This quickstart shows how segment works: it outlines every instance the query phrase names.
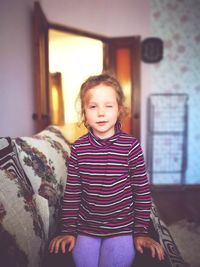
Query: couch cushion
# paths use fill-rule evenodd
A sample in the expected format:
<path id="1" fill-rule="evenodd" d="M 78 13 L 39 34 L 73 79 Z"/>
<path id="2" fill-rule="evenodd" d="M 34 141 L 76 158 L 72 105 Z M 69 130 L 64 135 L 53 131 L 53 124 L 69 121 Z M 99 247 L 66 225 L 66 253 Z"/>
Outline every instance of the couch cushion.
<path id="1" fill-rule="evenodd" d="M 32 137 L 24 137 L 16 138 L 15 141 L 18 152 L 18 156 L 21 164 L 25 172 L 28 177 L 33 188 L 35 193 L 48 200 L 49 210 L 49 237 L 55 234 L 57 227 L 59 213 L 60 207 L 60 201 L 63 194 L 64 189 L 66 181 L 67 173 L 67 161 L 69 156 L 70 150 L 70 145 L 64 137 L 58 128 L 54 126 L 49 126 L 48 128 Z M 43 200 L 38 198 L 37 198 L 37 203 Z M 42 216 L 46 218 L 46 215 Z"/>
<path id="2" fill-rule="evenodd" d="M 25 174 L 18 161 L 16 154 L 15 148 L 10 138 L 0 138 L 0 264 L 3 266 L 8 266 L 33 267 L 40 266 L 45 245 L 45 236 L 43 224 L 41 218 L 38 213 L 36 205 L 33 196 L 34 192 Z"/>

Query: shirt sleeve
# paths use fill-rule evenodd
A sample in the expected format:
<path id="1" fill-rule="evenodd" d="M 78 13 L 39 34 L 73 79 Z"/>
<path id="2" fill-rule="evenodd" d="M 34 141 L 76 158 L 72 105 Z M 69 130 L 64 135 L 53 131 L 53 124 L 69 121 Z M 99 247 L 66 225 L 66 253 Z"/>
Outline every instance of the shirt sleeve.
<path id="1" fill-rule="evenodd" d="M 152 203 L 149 182 L 146 170 L 143 153 L 140 145 L 138 141 L 136 141 L 133 145 L 129 153 L 129 164 L 131 180 L 132 187 L 133 191 L 134 211 L 134 236 L 144 236 L 148 235 L 148 229 L 150 218 L 150 212 Z"/>
<path id="2" fill-rule="evenodd" d="M 68 173 L 66 185 L 64 193 L 62 206 L 61 223 L 61 233 L 63 234 L 67 234 L 76 236 L 77 234 L 77 224 L 78 220 L 79 208 L 81 200 L 81 181 L 79 173 L 76 150 L 74 146 L 71 147 L 71 152 L 68 165 Z"/>

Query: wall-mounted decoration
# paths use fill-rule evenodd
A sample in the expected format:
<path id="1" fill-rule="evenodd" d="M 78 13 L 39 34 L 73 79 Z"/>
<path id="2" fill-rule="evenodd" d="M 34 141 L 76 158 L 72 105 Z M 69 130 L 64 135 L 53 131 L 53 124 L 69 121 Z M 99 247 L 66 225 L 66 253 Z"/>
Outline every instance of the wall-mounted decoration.
<path id="1" fill-rule="evenodd" d="M 163 41 L 159 38 L 154 37 L 150 37 L 145 39 L 142 42 L 142 56 L 141 54 L 142 60 L 146 63 L 156 63 L 163 59 Z"/>

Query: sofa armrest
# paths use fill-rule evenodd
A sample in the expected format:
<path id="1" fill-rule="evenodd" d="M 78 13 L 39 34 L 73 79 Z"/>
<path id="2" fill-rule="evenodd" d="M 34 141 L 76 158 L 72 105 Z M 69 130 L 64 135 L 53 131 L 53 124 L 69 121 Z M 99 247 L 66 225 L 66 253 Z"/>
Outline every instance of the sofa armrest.
<path id="1" fill-rule="evenodd" d="M 151 221 L 152 225 L 151 227 L 151 231 L 154 236 L 154 237 L 163 247 L 165 251 L 165 257 L 168 265 L 165 266 L 176 267 L 185 267 L 189 265 L 184 261 L 178 248 L 168 228 L 159 216 L 157 209 L 154 203 L 153 202 L 151 213 Z"/>
<path id="2" fill-rule="evenodd" d="M 149 250 L 144 250 L 144 254 L 138 254 L 140 253 L 136 252 L 136 257 L 134 263 L 132 267 L 150 266 L 153 267 L 186 267 L 188 266 L 184 261 L 178 249 L 176 244 L 169 231 L 169 230 L 165 224 L 161 219 L 159 216 L 157 209 L 154 203 L 153 203 L 151 211 L 151 216 L 149 230 L 149 236 L 161 244 L 165 252 L 165 258 L 163 261 L 159 261 L 156 257 L 155 259 L 151 257 L 151 254 Z"/>

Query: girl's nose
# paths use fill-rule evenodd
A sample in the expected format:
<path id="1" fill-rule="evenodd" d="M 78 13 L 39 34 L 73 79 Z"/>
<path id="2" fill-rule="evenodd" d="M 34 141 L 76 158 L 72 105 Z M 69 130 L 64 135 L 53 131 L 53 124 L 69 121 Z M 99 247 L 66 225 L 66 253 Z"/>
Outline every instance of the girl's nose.
<path id="1" fill-rule="evenodd" d="M 104 116 L 105 113 L 104 108 L 99 108 L 98 111 L 98 116 Z"/>

